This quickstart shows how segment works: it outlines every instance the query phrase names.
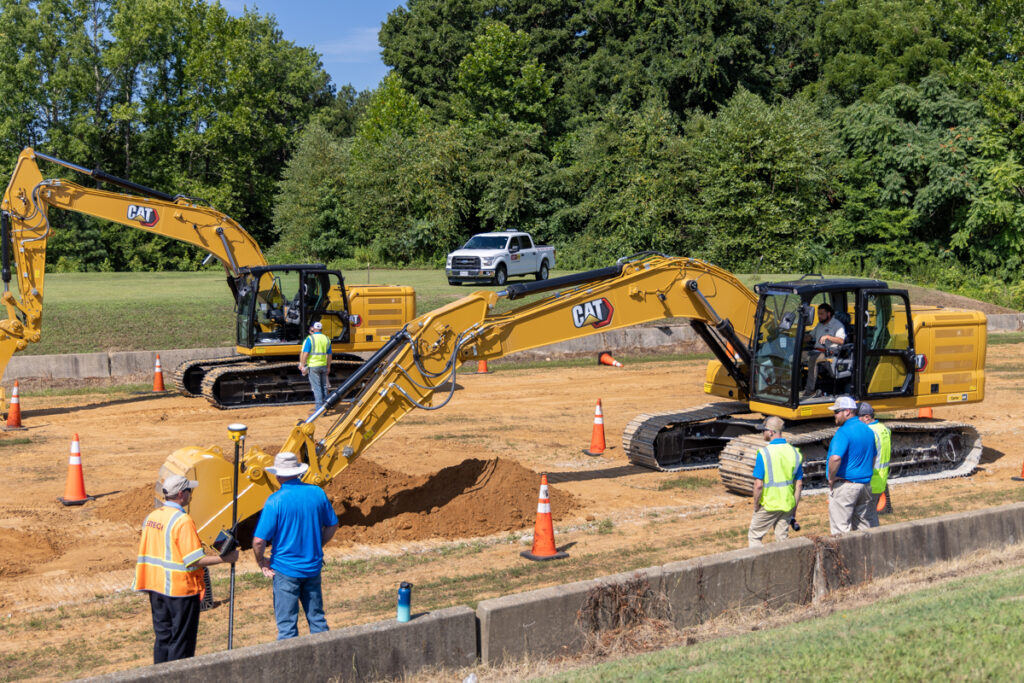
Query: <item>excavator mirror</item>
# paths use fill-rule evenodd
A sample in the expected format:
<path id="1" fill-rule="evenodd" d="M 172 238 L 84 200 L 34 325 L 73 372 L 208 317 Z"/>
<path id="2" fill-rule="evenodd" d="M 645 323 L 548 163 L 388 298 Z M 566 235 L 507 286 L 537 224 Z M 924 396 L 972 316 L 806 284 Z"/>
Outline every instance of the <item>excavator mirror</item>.
<path id="1" fill-rule="evenodd" d="M 809 327 L 815 325 L 815 311 L 814 307 L 806 303 L 802 303 L 800 308 L 805 327 Z"/>

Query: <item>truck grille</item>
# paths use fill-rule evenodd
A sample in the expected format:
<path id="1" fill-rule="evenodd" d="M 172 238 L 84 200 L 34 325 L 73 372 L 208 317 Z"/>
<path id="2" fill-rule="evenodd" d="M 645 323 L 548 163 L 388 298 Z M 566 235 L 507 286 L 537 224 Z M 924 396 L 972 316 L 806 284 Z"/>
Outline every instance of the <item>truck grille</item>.
<path id="1" fill-rule="evenodd" d="M 452 265 L 452 269 L 472 269 L 476 270 L 480 268 L 480 261 L 479 257 L 465 256 L 457 256 L 453 258 Z"/>

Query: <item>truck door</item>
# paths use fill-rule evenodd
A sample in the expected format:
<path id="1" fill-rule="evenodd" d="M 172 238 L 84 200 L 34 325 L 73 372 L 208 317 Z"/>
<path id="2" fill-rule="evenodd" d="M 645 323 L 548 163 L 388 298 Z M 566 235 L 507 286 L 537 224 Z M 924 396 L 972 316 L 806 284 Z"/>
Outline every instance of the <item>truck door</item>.
<path id="1" fill-rule="evenodd" d="M 538 269 L 537 250 L 532 243 L 532 237 L 525 235 L 520 235 L 518 239 L 520 243 L 520 253 L 522 253 L 520 274 L 528 274 L 536 272 Z"/>
<path id="2" fill-rule="evenodd" d="M 913 395 L 915 353 L 910 305 L 906 291 L 882 289 L 866 289 L 858 292 L 857 319 L 856 357 L 854 372 L 859 397 L 865 399 L 905 396 Z"/>

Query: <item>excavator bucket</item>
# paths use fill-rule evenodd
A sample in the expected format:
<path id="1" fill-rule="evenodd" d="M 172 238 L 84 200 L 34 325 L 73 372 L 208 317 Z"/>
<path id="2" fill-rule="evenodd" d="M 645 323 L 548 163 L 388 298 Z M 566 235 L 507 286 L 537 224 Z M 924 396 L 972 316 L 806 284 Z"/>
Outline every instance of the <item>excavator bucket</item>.
<path id="1" fill-rule="evenodd" d="M 220 448 L 185 447 L 173 452 L 165 461 L 160 471 L 161 480 L 169 473 L 174 473 L 199 482 L 199 486 L 194 491 L 187 511 L 196 522 L 199 536 L 204 545 L 211 547 L 221 530 L 231 530 L 234 464 L 225 457 Z M 252 449 L 247 453 L 240 466 L 237 517 L 239 522 L 238 539 L 243 549 L 251 547 L 253 524 L 249 519 L 258 515 L 266 500 L 278 487 L 277 482 L 259 464 L 274 459 L 258 449 Z"/>

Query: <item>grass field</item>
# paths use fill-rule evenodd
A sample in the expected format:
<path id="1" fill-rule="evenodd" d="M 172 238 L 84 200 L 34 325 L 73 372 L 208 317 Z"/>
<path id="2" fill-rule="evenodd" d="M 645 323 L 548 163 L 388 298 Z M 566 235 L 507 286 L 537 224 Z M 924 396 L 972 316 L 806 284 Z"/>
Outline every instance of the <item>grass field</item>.
<path id="1" fill-rule="evenodd" d="M 29 346 L 23 354 L 49 354 L 231 346 L 235 341 L 233 301 L 222 272 L 212 270 L 192 273 L 165 272 L 155 273 L 60 273 L 47 275 L 42 340 Z M 449 286 L 442 270 L 352 270 L 345 273 L 347 284 L 400 284 L 413 286 L 417 294 L 417 311 L 422 314 L 479 289 L 497 289 L 481 285 Z M 738 275 L 739 279 L 749 286 L 772 279 L 785 279 L 797 276 L 785 275 Z M 530 299 L 499 303 L 499 312 Z M 552 277 L 564 276 L 568 271 L 554 271 Z"/>
<path id="2" fill-rule="evenodd" d="M 1024 672 L 1024 632 L 1020 627 L 1021 604 L 1024 599 L 1024 568 L 1017 567 L 891 598 L 866 607 L 838 611 L 828 616 L 772 630 L 765 630 L 629 658 L 548 679 L 555 681 L 638 681 L 805 680 L 826 681 L 875 680 L 1019 680 Z"/>

